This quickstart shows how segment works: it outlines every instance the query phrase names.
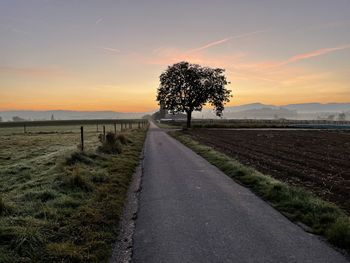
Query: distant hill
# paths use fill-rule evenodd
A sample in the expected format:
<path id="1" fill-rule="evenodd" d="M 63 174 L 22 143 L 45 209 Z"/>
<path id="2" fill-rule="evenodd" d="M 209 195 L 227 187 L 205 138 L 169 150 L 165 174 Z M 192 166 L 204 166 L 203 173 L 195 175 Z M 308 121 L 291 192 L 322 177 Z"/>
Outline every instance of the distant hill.
<path id="1" fill-rule="evenodd" d="M 347 116 L 350 115 L 350 103 L 329 103 L 325 104 L 317 103 L 291 104 L 281 106 L 271 105 L 259 103 L 252 103 L 243 105 L 226 107 L 223 113 L 223 117 L 228 119 L 233 118 L 282 118 L 305 119 L 327 119 L 329 115 L 334 115 L 336 116 L 340 113 L 344 112 Z M 196 112 L 192 115 L 196 118 L 217 118 L 213 110 L 205 109 L 201 112 Z M 350 118 L 350 116 L 346 118 Z"/>
<path id="2" fill-rule="evenodd" d="M 251 104 L 246 104 L 238 106 L 234 106 L 228 107 L 225 108 L 225 112 L 236 112 L 250 110 L 256 110 L 269 108 L 273 109 L 274 108 L 278 108 L 277 106 L 264 104 L 260 103 L 253 103 Z"/>
<path id="3" fill-rule="evenodd" d="M 306 103 L 302 104 L 290 104 L 282 107 L 293 110 L 297 110 L 299 112 L 342 112 L 349 111 L 350 109 L 350 103 L 329 103 L 325 104 L 317 103 Z"/>
<path id="4" fill-rule="evenodd" d="M 126 113 L 110 111 L 69 111 L 63 110 L 41 111 L 26 111 L 19 110 L 15 111 L 0 111 L 0 115 L 4 121 L 10 121 L 14 117 L 18 117 L 22 119 L 29 120 L 50 120 L 53 115 L 55 120 L 63 120 L 86 119 L 137 119 L 147 114 L 152 114 L 153 112 Z"/>
<path id="5" fill-rule="evenodd" d="M 317 103 L 292 104 L 280 106 L 256 103 L 226 107 L 223 116 L 226 118 L 284 118 L 311 119 L 325 119 L 332 115 L 336 118 L 338 114 L 343 112 L 346 113 L 347 119 L 350 119 L 350 103 L 329 103 L 325 104 Z M 3 121 L 11 121 L 13 117 L 19 117 L 20 119 L 31 120 L 51 120 L 52 114 L 55 120 L 93 119 L 136 119 L 148 114 L 152 114 L 158 110 L 156 108 L 154 111 L 146 112 L 128 113 L 109 111 L 73 111 L 61 110 L 39 111 L 28 111 L 24 110 L 8 111 L 0 111 L 0 115 Z M 217 118 L 213 110 L 205 109 L 201 112 L 193 112 L 193 118 Z"/>
<path id="6" fill-rule="evenodd" d="M 247 104 L 238 106 L 234 106 L 226 107 L 225 110 L 227 112 L 237 111 L 250 110 L 254 109 L 256 110 L 265 108 L 269 108 L 274 109 L 283 108 L 291 110 L 295 110 L 299 112 L 341 112 L 350 111 L 350 103 L 329 103 L 325 104 L 319 103 L 309 103 L 295 104 L 281 105 L 283 106 L 270 105 L 259 103 L 254 103 L 250 104 Z"/>
<path id="7" fill-rule="evenodd" d="M 240 111 L 232 112 L 225 112 L 224 114 L 225 118 L 232 119 L 246 118 L 251 119 L 278 119 L 282 118 L 289 119 L 293 119 L 297 118 L 297 111 L 284 108 L 262 108 L 260 109 L 252 109 Z"/>

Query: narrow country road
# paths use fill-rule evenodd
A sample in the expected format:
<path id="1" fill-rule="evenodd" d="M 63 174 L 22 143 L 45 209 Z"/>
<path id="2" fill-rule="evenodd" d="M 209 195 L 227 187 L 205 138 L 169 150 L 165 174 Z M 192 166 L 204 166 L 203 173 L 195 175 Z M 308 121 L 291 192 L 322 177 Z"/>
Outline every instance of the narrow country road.
<path id="1" fill-rule="evenodd" d="M 237 184 L 220 171 L 205 160 L 155 126 L 151 124 L 145 147 L 144 172 L 134 239 L 133 262 L 140 263 L 174 262 L 178 263 L 193 262 L 296 262 L 334 262 L 339 263 L 348 261 L 343 256 L 317 237 L 306 232 L 291 222 L 247 189 Z"/>

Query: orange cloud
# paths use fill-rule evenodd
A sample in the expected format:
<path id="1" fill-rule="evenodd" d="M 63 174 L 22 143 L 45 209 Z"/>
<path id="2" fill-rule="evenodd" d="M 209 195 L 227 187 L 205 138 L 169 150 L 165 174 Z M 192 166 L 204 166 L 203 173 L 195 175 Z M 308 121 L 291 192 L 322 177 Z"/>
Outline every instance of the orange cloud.
<path id="1" fill-rule="evenodd" d="M 180 61 L 185 61 L 183 60 L 189 61 L 193 63 L 202 63 L 205 61 L 205 57 L 201 52 L 193 53 L 189 53 L 180 49 L 176 48 L 168 47 L 170 48 L 159 48 L 153 51 L 152 54 L 147 55 L 137 54 L 134 53 L 130 56 L 132 56 L 134 60 L 136 60 L 141 63 L 151 65 L 160 65 L 162 66 L 171 64 L 176 63 Z"/>
<path id="2" fill-rule="evenodd" d="M 227 65 L 231 65 L 239 60 L 244 57 L 245 57 L 245 53 L 241 52 L 238 52 L 234 54 L 226 55 L 221 55 L 207 54 L 201 51 L 197 52 L 190 52 L 177 48 L 169 47 L 164 48 L 158 48 L 152 51 L 152 53 L 146 55 L 134 53 L 130 54 L 128 58 L 132 57 L 132 60 L 135 60 L 139 63 L 151 65 L 155 65 L 164 66 L 176 63 L 182 61 L 188 61 L 192 63 L 202 64 L 204 65 L 222 67 Z"/>
<path id="3" fill-rule="evenodd" d="M 281 67 L 285 66 L 285 65 L 303 60 L 309 59 L 315 57 L 321 56 L 333 52 L 350 48 L 350 45 L 344 45 L 340 46 L 331 48 L 325 48 L 316 50 L 306 53 L 298 54 L 291 57 L 283 61 L 265 61 L 261 62 L 243 63 L 239 63 L 231 66 L 233 69 L 238 70 L 251 70 L 255 72 L 271 72 L 276 73 L 280 70 L 282 70 Z"/>

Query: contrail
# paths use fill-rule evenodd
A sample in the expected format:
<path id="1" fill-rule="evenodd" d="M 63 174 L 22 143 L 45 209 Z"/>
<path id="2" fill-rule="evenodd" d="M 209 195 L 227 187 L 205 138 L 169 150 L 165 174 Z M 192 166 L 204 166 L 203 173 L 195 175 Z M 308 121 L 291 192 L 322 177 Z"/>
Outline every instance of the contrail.
<path id="1" fill-rule="evenodd" d="M 219 40 L 208 43 L 206 45 L 193 49 L 190 50 L 186 53 L 191 53 L 201 51 L 209 48 L 215 46 L 222 44 L 234 39 L 238 39 L 243 38 L 256 34 L 261 33 L 266 31 L 264 30 L 259 30 L 261 31 L 256 31 L 247 33 L 234 36 L 229 37 Z"/>
<path id="2" fill-rule="evenodd" d="M 118 49 L 117 49 L 109 47 L 97 47 L 106 51 L 113 52 L 118 52 L 119 54 L 120 50 Z"/>
<path id="3" fill-rule="evenodd" d="M 342 45 L 344 46 L 340 46 L 331 48 L 326 48 L 320 49 L 310 52 L 296 55 L 290 58 L 281 64 L 286 64 L 302 60 L 323 55 L 340 50 L 342 50 L 350 48 L 350 45 Z"/>
<path id="4" fill-rule="evenodd" d="M 102 22 L 103 20 L 103 18 L 100 18 L 96 20 L 95 24 L 98 24 Z"/>

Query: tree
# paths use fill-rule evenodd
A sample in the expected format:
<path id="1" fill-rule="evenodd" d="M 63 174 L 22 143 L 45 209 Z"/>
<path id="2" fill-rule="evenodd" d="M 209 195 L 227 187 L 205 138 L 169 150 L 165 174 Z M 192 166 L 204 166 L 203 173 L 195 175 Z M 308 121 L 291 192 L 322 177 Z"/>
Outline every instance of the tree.
<path id="1" fill-rule="evenodd" d="M 153 117 L 149 114 L 145 114 L 147 115 L 142 116 L 142 119 L 148 120 L 152 118 Z"/>
<path id="2" fill-rule="evenodd" d="M 54 121 L 55 120 L 54 115 L 53 113 L 51 116 L 51 121 Z"/>
<path id="3" fill-rule="evenodd" d="M 26 121 L 26 120 L 20 117 L 16 116 L 12 117 L 13 122 L 21 122 Z"/>
<path id="4" fill-rule="evenodd" d="M 230 101 L 231 91 L 226 89 L 225 87 L 228 83 L 224 74 L 224 69 L 216 68 L 203 67 L 199 65 L 186 62 L 181 62 L 168 67 L 160 76 L 160 85 L 157 94 L 157 100 L 163 108 L 172 112 L 172 113 L 185 112 L 187 115 L 187 128 L 191 127 L 192 111 L 201 111 L 204 105 L 208 103 L 213 106 L 217 116 L 222 116 L 222 112 L 224 109 L 224 104 Z"/>
<path id="5" fill-rule="evenodd" d="M 346 119 L 346 115 L 343 111 L 343 113 L 340 113 L 338 116 L 338 120 L 343 121 L 347 120 Z"/>
<path id="6" fill-rule="evenodd" d="M 165 118 L 166 114 L 167 114 L 167 110 L 162 106 L 164 105 L 160 105 L 159 114 L 159 119 L 161 119 Z"/>
<path id="7" fill-rule="evenodd" d="M 160 120 L 161 118 L 161 116 L 160 111 L 157 111 L 151 115 L 151 118 L 154 120 Z"/>
<path id="8" fill-rule="evenodd" d="M 331 121 L 333 121 L 335 117 L 335 115 L 331 114 L 332 115 L 328 115 L 327 119 Z"/>
<path id="9" fill-rule="evenodd" d="M 0 115 L 0 122 L 2 122 L 2 117 Z"/>

